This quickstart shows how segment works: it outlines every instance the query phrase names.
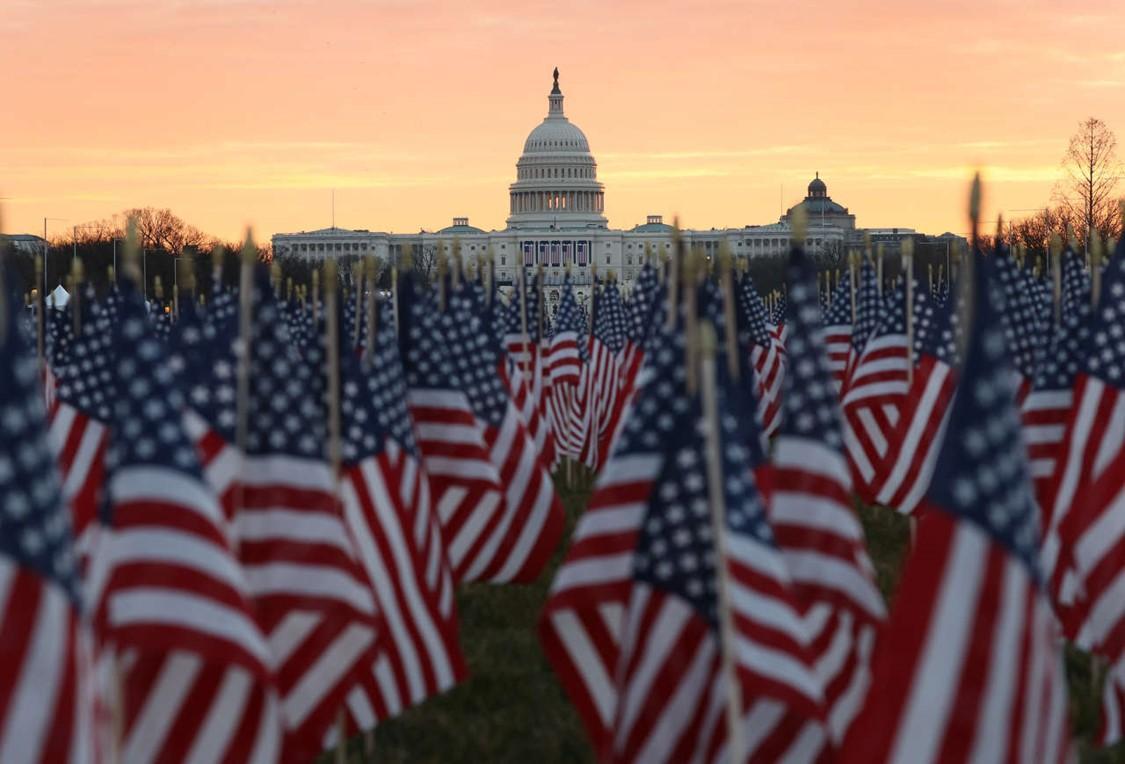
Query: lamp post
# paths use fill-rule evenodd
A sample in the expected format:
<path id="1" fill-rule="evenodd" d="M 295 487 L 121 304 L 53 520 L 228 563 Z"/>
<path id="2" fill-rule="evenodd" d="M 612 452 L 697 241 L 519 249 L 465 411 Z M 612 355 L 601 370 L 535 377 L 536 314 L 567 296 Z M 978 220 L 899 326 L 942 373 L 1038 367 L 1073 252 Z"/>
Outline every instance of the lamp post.
<path id="1" fill-rule="evenodd" d="M 48 264 L 49 246 L 47 236 L 48 221 L 57 222 L 66 222 L 67 219 L 52 217 L 43 217 L 43 224 L 44 253 L 43 281 L 42 288 L 45 301 L 47 292 L 46 288 L 48 277 L 47 278 Z"/>

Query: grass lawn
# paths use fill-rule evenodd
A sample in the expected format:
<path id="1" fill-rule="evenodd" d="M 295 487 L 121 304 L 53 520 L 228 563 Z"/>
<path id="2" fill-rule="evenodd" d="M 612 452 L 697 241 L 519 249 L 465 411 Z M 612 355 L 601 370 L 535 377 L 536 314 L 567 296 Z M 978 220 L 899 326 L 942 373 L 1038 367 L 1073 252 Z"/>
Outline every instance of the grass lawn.
<path id="1" fill-rule="evenodd" d="M 462 641 L 472 675 L 464 684 L 378 727 L 373 756 L 366 755 L 362 739 L 352 739 L 348 752 L 349 762 L 527 762 L 538 764 L 593 761 L 580 723 L 539 648 L 535 624 L 564 549 L 560 549 L 553 564 L 535 584 L 522 586 L 463 586 L 458 599 Z M 1087 743 L 1098 724 L 1099 698 L 1092 687 L 1089 659 L 1075 651 L 1067 652 L 1067 667 L 1072 689 L 1072 723 L 1079 742 L 1081 762 L 1092 764 L 1125 763 L 1125 745 L 1106 751 L 1091 751 Z M 908 521 L 892 512 L 878 508 L 859 508 L 880 585 L 885 595 L 892 593 L 909 541 Z M 588 481 L 580 479 L 582 485 L 571 490 L 559 486 L 571 526 L 588 498 Z"/>

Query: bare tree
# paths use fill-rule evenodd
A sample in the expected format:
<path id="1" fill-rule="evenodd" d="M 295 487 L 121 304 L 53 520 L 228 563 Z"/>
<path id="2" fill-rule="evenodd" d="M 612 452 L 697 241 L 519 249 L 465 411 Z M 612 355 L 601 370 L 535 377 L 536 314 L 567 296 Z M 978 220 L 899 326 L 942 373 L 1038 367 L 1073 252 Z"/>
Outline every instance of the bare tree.
<path id="1" fill-rule="evenodd" d="M 171 210 L 146 207 L 128 210 L 123 214 L 126 219 L 132 217 L 136 223 L 138 236 L 143 247 L 178 254 L 187 246 L 202 247 L 208 243 L 208 237 L 200 231 L 175 215 Z"/>
<path id="2" fill-rule="evenodd" d="M 1121 172 L 1121 165 L 1116 152 L 1117 142 L 1114 133 L 1099 119 L 1091 117 L 1080 123 L 1078 131 L 1072 136 L 1062 162 L 1066 177 L 1056 190 L 1060 205 L 1081 228 L 1074 232 L 1083 242 L 1091 229 L 1104 235 L 1116 235 L 1120 223 L 1117 208 L 1116 192 Z"/>

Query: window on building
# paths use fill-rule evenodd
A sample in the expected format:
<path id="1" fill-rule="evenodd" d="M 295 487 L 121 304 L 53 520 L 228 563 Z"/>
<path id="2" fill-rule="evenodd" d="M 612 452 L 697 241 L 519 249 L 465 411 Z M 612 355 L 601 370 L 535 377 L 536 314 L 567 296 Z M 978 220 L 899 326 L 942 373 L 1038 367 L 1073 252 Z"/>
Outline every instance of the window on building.
<path id="1" fill-rule="evenodd" d="M 500 262 L 501 266 L 507 265 L 506 264 L 506 259 L 505 255 L 500 257 Z"/>

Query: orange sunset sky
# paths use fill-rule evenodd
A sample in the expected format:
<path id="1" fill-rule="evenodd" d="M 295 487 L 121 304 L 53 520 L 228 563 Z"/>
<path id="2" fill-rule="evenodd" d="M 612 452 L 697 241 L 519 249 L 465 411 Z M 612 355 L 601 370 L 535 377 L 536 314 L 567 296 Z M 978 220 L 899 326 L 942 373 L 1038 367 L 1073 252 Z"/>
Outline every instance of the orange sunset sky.
<path id="1" fill-rule="evenodd" d="M 259 235 L 329 226 L 334 188 L 337 225 L 399 232 L 442 227 L 457 214 L 486 229 L 504 227 L 508 188 L 526 134 L 545 115 L 552 67 L 559 66 L 568 116 L 586 132 L 599 166 L 611 226 L 630 227 L 650 213 L 679 214 L 684 225 L 699 228 L 774 222 L 819 169 L 833 198 L 852 209 L 860 226 L 907 226 L 933 233 L 963 230 L 967 181 L 976 166 L 986 176 L 986 215 L 1018 216 L 1049 201 L 1063 151 L 1080 118 L 1098 115 L 1125 140 L 1125 3 L 1121 0 L 887 0 L 812 2 L 446 2 L 423 0 L 0 0 L 0 71 L 4 71 L 0 125 L 0 192 L 7 231 L 41 233 L 46 215 L 51 233 L 134 206 L 165 206 L 209 233 L 232 239 L 249 223 Z"/>

